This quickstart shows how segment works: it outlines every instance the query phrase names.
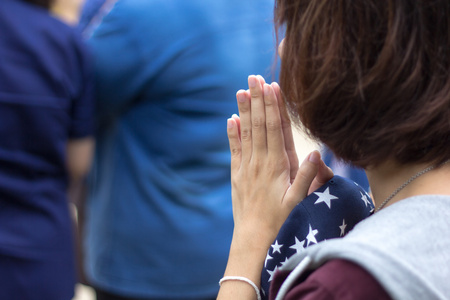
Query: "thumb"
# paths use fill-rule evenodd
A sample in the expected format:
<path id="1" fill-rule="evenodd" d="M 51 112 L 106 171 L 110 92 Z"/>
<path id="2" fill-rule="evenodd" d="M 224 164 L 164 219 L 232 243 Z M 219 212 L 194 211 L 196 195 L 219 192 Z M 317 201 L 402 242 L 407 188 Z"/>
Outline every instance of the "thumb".
<path id="1" fill-rule="evenodd" d="M 288 206 L 292 208 L 303 200 L 307 195 L 312 183 L 318 174 L 321 162 L 322 162 L 319 151 L 313 151 L 307 156 L 300 166 L 297 172 L 295 179 L 286 194 L 287 207 Z"/>
<path id="2" fill-rule="evenodd" d="M 327 183 L 334 175 L 333 171 L 326 165 L 322 159 L 320 159 L 317 174 L 312 183 L 309 189 L 308 194 L 308 195 L 316 190 L 320 187 Z"/>

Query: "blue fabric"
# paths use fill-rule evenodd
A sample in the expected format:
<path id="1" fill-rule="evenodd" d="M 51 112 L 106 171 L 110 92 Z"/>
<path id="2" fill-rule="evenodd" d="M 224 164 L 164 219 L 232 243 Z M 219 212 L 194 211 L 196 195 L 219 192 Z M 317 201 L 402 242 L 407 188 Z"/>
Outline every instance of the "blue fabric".
<path id="1" fill-rule="evenodd" d="M 370 191 L 369 183 L 364 169 L 356 167 L 351 164 L 345 163 L 334 155 L 334 154 L 328 147 L 324 146 L 322 153 L 323 159 L 326 165 L 333 169 L 334 174 L 350 179 L 359 184 L 363 188 L 367 191 Z"/>
<path id="2" fill-rule="evenodd" d="M 91 178 L 91 190 L 87 206 L 86 270 L 88 278 L 102 290 L 126 296 L 177 299 L 215 298 L 219 281 L 225 269 L 233 228 L 230 177 L 230 156 L 225 122 L 237 109 L 235 94 L 238 89 L 246 88 L 248 74 L 261 74 L 269 80 L 275 80 L 273 74 L 275 42 L 273 38 L 273 0 L 164 0 L 154 1 L 124 0 L 118 2 L 98 26 L 88 41 L 96 57 L 99 126 L 95 164 Z"/>
<path id="3" fill-rule="evenodd" d="M 1 0 L 0 5 L 0 299 L 72 299 L 75 279 L 73 244 L 73 229 L 67 201 L 66 146 L 69 138 L 80 138 L 93 133 L 93 103 L 92 74 L 82 41 L 71 28 L 52 17 L 42 8 L 16 0 Z"/>
<path id="4" fill-rule="evenodd" d="M 306 248 L 325 240 L 341 237 L 345 235 L 352 230 L 355 225 L 369 216 L 373 213 L 374 207 L 372 200 L 366 191 L 360 186 L 351 180 L 338 176 L 334 176 L 333 178 L 303 200 L 294 208 L 281 228 L 274 242 L 268 251 L 261 277 L 261 290 L 263 299 L 268 299 L 270 284 L 275 274 L 276 270 L 282 266 L 286 262 L 288 258 L 295 254 L 304 252 Z"/>
<path id="5" fill-rule="evenodd" d="M 82 31 L 86 30 L 93 18 L 95 18 L 100 11 L 100 10 L 102 6 L 106 1 L 107 0 L 88 0 L 90 1 L 86 1 L 82 7 L 82 12 L 81 10 L 80 18 L 78 24 L 78 28 Z"/>

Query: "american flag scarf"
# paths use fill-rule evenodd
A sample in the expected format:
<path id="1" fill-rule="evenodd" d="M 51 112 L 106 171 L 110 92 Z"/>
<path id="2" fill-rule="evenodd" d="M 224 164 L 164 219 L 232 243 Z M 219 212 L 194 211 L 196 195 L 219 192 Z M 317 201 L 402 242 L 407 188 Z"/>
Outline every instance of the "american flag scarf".
<path id="1" fill-rule="evenodd" d="M 261 293 L 263 299 L 268 299 L 270 283 L 278 267 L 282 266 L 290 256 L 303 251 L 307 247 L 311 245 L 316 244 L 327 239 L 338 238 L 343 236 L 351 230 L 357 223 L 370 215 L 374 209 L 373 203 L 368 193 L 356 183 L 348 179 L 338 176 L 334 176 L 331 180 L 308 196 L 294 208 L 281 228 L 274 242 L 269 249 L 264 264 L 261 276 Z"/>

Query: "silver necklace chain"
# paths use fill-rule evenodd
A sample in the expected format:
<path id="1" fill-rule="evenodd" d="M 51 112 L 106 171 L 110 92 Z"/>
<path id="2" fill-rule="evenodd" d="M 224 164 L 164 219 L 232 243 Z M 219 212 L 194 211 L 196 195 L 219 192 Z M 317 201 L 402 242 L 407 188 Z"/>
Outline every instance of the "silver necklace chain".
<path id="1" fill-rule="evenodd" d="M 436 168 L 439 165 L 432 165 L 422 170 L 415 174 L 411 177 L 393 192 L 389 197 L 385 199 L 379 207 L 375 209 L 375 213 L 382 209 L 390 200 L 396 196 L 399 192 L 413 181 L 422 175 Z M 448 160 L 441 165 L 443 165 L 449 162 L 450 162 L 450 160 Z"/>

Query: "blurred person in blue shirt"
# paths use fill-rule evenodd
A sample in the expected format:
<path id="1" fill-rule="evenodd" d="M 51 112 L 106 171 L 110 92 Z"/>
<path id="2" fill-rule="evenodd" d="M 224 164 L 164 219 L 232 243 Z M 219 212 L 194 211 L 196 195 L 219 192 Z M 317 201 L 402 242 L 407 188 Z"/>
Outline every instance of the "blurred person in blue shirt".
<path id="1" fill-rule="evenodd" d="M 72 217 L 69 210 L 67 193 L 70 188 L 79 184 L 88 170 L 93 148 L 93 90 L 92 65 L 83 41 L 76 31 L 49 14 L 51 1 L 41 0 L 1 0 L 0 5 L 0 299 L 42 300 L 72 300 L 76 280 L 73 227 Z"/>
<path id="2" fill-rule="evenodd" d="M 273 0 L 158 0 L 152 1 L 120 0 L 113 4 L 105 2 L 108 7 L 107 14 L 97 2 L 90 6 L 100 14 L 92 17 L 90 22 L 81 17 L 87 38 L 95 57 L 96 81 L 98 89 L 97 105 L 99 122 L 96 136 L 97 146 L 93 169 L 90 175 L 89 192 L 86 209 L 85 270 L 87 277 L 96 289 L 98 299 L 215 299 L 228 255 L 233 229 L 230 177 L 230 158 L 228 140 L 223 128 L 226 121 L 236 110 L 235 92 L 247 83 L 248 74 L 261 74 L 274 80 L 277 75 L 274 71 Z"/>

